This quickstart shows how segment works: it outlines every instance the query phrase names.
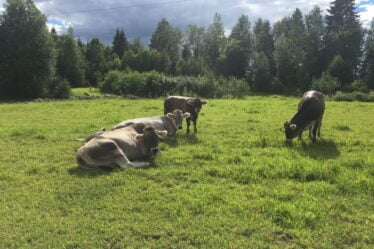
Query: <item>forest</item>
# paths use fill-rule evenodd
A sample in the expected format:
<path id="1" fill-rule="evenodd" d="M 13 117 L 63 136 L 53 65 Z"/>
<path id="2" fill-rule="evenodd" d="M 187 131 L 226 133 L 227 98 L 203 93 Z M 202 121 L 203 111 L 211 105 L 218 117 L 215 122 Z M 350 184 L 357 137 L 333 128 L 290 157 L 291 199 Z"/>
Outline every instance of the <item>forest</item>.
<path id="1" fill-rule="evenodd" d="M 336 0 L 331 3 L 326 15 L 320 7 L 316 6 L 308 13 L 303 13 L 297 8 L 291 14 L 274 23 L 261 17 L 252 24 L 246 14 L 239 16 L 229 35 L 225 34 L 224 24 L 219 13 L 215 14 L 210 25 L 206 28 L 193 24 L 188 25 L 183 31 L 175 27 L 165 19 L 160 20 L 149 42 L 149 46 L 145 46 L 140 39 L 129 40 L 120 26 L 113 36 L 112 44 L 105 44 L 98 38 L 94 38 L 86 43 L 74 34 L 74 27 L 70 27 L 66 33 L 59 35 L 53 27 L 49 32 L 46 25 L 47 17 L 37 9 L 32 0 L 7 0 L 4 6 L 5 10 L 0 17 L 0 98 L 5 99 L 30 99 L 42 97 L 57 98 L 68 98 L 72 88 L 89 86 L 100 87 L 101 91 L 121 95 L 134 95 L 142 97 L 156 97 L 174 93 L 179 94 L 188 94 L 211 98 L 232 97 L 242 97 L 251 92 L 287 94 L 298 94 L 309 89 L 319 90 L 328 95 L 333 95 L 337 92 L 369 92 L 374 89 L 374 19 L 370 27 L 364 28 L 359 19 L 354 0 Z"/>

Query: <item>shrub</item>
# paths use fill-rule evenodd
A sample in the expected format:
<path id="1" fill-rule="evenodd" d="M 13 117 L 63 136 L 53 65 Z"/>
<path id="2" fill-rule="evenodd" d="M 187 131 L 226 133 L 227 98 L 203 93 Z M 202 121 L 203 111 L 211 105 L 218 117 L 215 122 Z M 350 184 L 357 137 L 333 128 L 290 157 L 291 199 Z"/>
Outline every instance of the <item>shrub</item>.
<path id="1" fill-rule="evenodd" d="M 43 97 L 58 98 L 62 99 L 66 98 L 69 98 L 71 94 L 71 88 L 69 83 L 66 79 L 56 78 L 55 79 L 51 81 L 46 90 L 46 92 Z"/>
<path id="2" fill-rule="evenodd" d="M 332 99 L 336 101 L 350 101 L 348 102 L 355 101 L 370 102 L 374 102 L 374 93 L 372 92 L 368 93 L 364 93 L 355 91 L 356 92 L 349 93 L 337 92 L 335 96 Z"/>
<path id="3" fill-rule="evenodd" d="M 245 80 L 232 77 L 228 78 L 221 78 L 221 86 L 220 84 L 222 94 L 227 97 L 239 98 L 243 98 L 244 97 L 248 94 L 249 90 L 249 86 L 247 82 Z"/>
<path id="4" fill-rule="evenodd" d="M 356 80 L 354 81 L 348 86 L 346 90 L 349 92 L 353 92 L 355 91 L 367 93 L 369 92 L 369 90 L 365 83 L 364 82 L 359 80 Z"/>
<path id="5" fill-rule="evenodd" d="M 312 89 L 317 90 L 326 94 L 330 95 L 334 94 L 338 90 L 340 86 L 336 78 L 332 77 L 329 73 L 323 73 L 321 77 L 318 80 L 314 79 L 312 83 Z"/>

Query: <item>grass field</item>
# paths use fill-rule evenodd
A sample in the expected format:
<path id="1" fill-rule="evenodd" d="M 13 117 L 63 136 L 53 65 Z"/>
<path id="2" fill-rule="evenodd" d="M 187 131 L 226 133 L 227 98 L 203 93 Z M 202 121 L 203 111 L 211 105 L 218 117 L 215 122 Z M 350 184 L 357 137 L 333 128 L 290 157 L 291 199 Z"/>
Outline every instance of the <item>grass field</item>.
<path id="1" fill-rule="evenodd" d="M 282 124 L 294 114 L 299 99 L 276 96 L 264 97 L 251 97 L 241 100 L 211 100 L 203 109 L 199 119 L 197 135 L 185 135 L 185 130 L 178 133 L 177 141 L 161 145 L 162 153 L 149 168 L 107 171 L 87 171 L 76 167 L 75 152 L 82 144 L 74 139 L 85 137 L 103 127 L 109 128 L 124 119 L 162 114 L 162 100 L 136 100 L 106 99 L 36 103 L 0 104 L 0 248 L 291 248 L 374 248 L 374 103 L 328 102 L 321 132 L 323 139 L 314 144 L 308 141 L 306 132 L 303 141 L 294 140 L 292 144 L 286 145 Z"/>

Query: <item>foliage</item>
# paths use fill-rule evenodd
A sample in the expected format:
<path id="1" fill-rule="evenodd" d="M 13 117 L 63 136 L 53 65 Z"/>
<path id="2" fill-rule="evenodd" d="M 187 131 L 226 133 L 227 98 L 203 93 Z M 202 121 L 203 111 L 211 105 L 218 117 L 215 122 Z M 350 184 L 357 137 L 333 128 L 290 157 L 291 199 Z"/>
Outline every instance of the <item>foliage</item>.
<path id="1" fill-rule="evenodd" d="M 48 84 L 47 90 L 43 97 L 51 98 L 66 99 L 70 97 L 71 95 L 71 89 L 69 81 L 68 81 L 65 79 L 63 79 L 58 77 L 56 78 Z"/>
<path id="2" fill-rule="evenodd" d="M 62 35 L 56 38 L 57 40 L 58 55 L 57 58 L 57 75 L 61 78 L 67 79 L 71 86 L 75 87 L 79 86 L 83 86 L 85 81 L 85 62 L 83 58 L 82 50 L 78 46 L 75 40 L 72 29 L 69 29 L 69 31 L 66 35 Z"/>
<path id="3" fill-rule="evenodd" d="M 125 51 L 128 50 L 129 46 L 127 38 L 124 33 L 123 29 L 117 29 L 112 44 L 112 52 L 115 53 L 118 57 L 120 60 L 123 56 Z"/>
<path id="4" fill-rule="evenodd" d="M 210 67 L 214 70 L 216 70 L 216 69 L 220 55 L 225 51 L 226 43 L 226 38 L 224 34 L 224 28 L 223 23 L 221 19 L 221 16 L 217 13 L 215 13 L 212 24 L 210 24 L 205 34 L 204 43 L 204 55 L 207 62 Z"/>
<path id="5" fill-rule="evenodd" d="M 270 91 L 271 89 L 270 85 L 272 81 L 272 77 L 271 72 L 269 60 L 266 55 L 265 52 L 260 52 L 255 54 L 255 58 L 254 63 L 252 67 L 252 79 L 253 83 L 252 83 L 254 90 L 259 91 L 265 92 L 266 91 Z"/>
<path id="6" fill-rule="evenodd" d="M 45 91 L 48 85 L 53 79 L 55 72 L 55 53 L 52 40 L 46 26 L 46 18 L 36 7 L 32 1 L 26 0 L 7 0 L 4 6 L 5 11 L 0 18 L 0 97 L 5 98 L 27 99 L 40 97 Z"/>
<path id="7" fill-rule="evenodd" d="M 368 31 L 366 39 L 364 48 L 362 66 L 361 64 L 360 78 L 366 83 L 367 87 L 373 90 L 374 88 L 374 18 L 371 23 L 370 29 Z"/>
<path id="8" fill-rule="evenodd" d="M 98 38 L 93 38 L 87 45 L 86 55 L 87 65 L 87 74 L 86 76 L 88 81 L 92 86 L 96 86 L 98 82 L 102 80 L 104 75 L 107 71 L 108 70 L 104 54 L 105 47 L 104 46 Z"/>
<path id="9" fill-rule="evenodd" d="M 333 96 L 333 100 L 338 101 L 347 101 L 349 102 L 353 101 L 370 102 L 374 102 L 374 92 L 365 93 L 361 92 L 355 91 L 351 93 L 344 93 L 339 91 Z"/>
<path id="10" fill-rule="evenodd" d="M 339 88 L 340 86 L 336 78 L 335 78 L 328 73 L 322 73 L 321 77 L 318 79 L 314 79 L 311 86 L 311 89 L 317 90 L 325 94 L 331 95 L 335 93 Z"/>

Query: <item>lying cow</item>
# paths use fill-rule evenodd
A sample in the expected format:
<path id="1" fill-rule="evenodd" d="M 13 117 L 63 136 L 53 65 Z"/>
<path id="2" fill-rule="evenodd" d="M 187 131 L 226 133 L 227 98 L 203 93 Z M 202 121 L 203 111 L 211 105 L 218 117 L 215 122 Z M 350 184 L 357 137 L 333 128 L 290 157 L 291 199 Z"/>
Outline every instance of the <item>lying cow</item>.
<path id="1" fill-rule="evenodd" d="M 162 116 L 142 118 L 133 119 L 125 121 L 113 127 L 112 130 L 120 129 L 121 128 L 126 127 L 133 124 L 142 124 L 152 126 L 159 130 L 166 130 L 169 138 L 175 138 L 177 130 L 183 128 L 182 126 L 183 122 L 183 118 L 189 118 L 191 114 L 187 112 L 185 113 L 178 109 L 177 109 L 172 112 Z"/>
<path id="2" fill-rule="evenodd" d="M 167 98 L 166 98 L 164 102 L 164 114 L 171 112 L 172 112 L 176 109 L 180 109 L 181 111 L 190 113 L 190 117 L 186 118 L 187 128 L 187 134 L 191 131 L 189 130 L 191 119 L 194 125 L 194 131 L 196 134 L 197 130 L 196 124 L 198 117 L 198 115 L 202 107 L 202 105 L 207 104 L 207 101 L 196 98 L 177 96 L 171 96 Z"/>
<path id="3" fill-rule="evenodd" d="M 315 144 L 316 140 L 316 135 L 318 130 L 318 136 L 320 136 L 320 130 L 322 122 L 322 119 L 325 109 L 324 95 L 317 91 L 309 91 L 305 92 L 298 106 L 298 110 L 297 112 L 290 121 L 286 121 L 284 124 L 286 139 L 291 140 L 297 136 L 301 139 L 303 131 L 309 129 L 309 136 Z"/>
<path id="4" fill-rule="evenodd" d="M 112 131 L 105 132 L 91 139 L 78 150 L 76 156 L 77 163 L 82 167 L 86 168 L 99 167 L 108 167 L 113 168 L 117 166 L 121 168 L 134 167 L 141 167 L 148 166 L 149 162 L 131 162 L 135 160 L 148 159 L 154 159 L 159 153 L 159 138 L 163 138 L 167 135 L 167 131 L 160 131 L 151 126 L 146 126 L 141 124 L 137 124 Z"/>

